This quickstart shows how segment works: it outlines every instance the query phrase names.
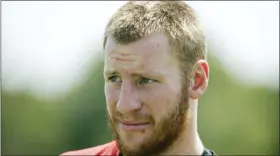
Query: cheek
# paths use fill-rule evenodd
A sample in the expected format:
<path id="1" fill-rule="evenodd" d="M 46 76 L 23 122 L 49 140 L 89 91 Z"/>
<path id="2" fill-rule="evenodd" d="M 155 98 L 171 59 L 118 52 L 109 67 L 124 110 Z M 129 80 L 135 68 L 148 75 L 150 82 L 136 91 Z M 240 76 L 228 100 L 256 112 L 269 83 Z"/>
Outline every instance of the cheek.
<path id="1" fill-rule="evenodd" d="M 149 110 L 151 114 L 156 121 L 157 122 L 169 112 L 173 107 L 172 108 L 174 102 L 172 101 L 176 101 L 175 95 L 178 93 L 174 92 L 167 87 L 161 87 L 159 88 L 147 91 L 144 93 L 143 91 L 142 95 L 145 95 L 143 100 L 146 106 Z"/>
<path id="2" fill-rule="evenodd" d="M 174 88 L 174 86 L 171 86 L 165 85 L 145 92 L 145 98 L 146 96 L 145 102 L 148 106 L 149 110 L 150 110 L 151 114 L 156 121 L 157 122 L 159 121 L 167 115 L 174 109 L 177 104 L 178 98 L 177 100 L 179 93 L 180 95 L 180 88 Z"/>
<path id="3" fill-rule="evenodd" d="M 111 113 L 116 106 L 118 98 L 118 91 L 111 87 L 107 85 L 105 87 L 105 91 L 106 103 L 108 111 Z"/>

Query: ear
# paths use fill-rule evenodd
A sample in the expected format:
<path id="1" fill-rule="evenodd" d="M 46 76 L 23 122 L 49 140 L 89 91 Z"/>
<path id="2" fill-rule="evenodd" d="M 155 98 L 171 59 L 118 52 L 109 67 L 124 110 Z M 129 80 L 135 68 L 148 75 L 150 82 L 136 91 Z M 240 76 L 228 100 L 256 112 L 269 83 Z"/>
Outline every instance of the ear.
<path id="1" fill-rule="evenodd" d="M 197 99 L 201 97 L 206 90 L 208 85 L 209 75 L 209 68 L 208 64 L 206 60 L 198 60 L 193 67 L 192 72 L 191 82 L 189 88 L 190 97 L 193 99 Z"/>

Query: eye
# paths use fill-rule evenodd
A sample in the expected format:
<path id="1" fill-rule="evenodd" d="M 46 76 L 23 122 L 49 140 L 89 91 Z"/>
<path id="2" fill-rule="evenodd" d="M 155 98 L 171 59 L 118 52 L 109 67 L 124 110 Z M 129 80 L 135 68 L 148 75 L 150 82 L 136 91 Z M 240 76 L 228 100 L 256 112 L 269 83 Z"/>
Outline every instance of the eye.
<path id="1" fill-rule="evenodd" d="M 156 81 L 151 79 L 146 78 L 142 78 L 140 82 L 140 84 L 147 83 L 151 83 Z"/>
<path id="2" fill-rule="evenodd" d="M 112 76 L 108 78 L 109 81 L 114 82 L 121 82 L 122 81 L 120 77 L 118 76 Z"/>

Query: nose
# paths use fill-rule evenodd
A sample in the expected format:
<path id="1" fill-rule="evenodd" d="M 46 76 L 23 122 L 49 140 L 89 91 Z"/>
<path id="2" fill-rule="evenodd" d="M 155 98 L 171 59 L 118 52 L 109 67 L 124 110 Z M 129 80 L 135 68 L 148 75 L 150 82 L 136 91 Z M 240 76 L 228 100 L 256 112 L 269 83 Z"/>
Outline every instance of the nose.
<path id="1" fill-rule="evenodd" d="M 138 100 L 136 91 L 131 84 L 127 83 L 128 82 L 123 82 L 121 88 L 120 95 L 119 93 L 119 98 L 117 104 L 117 109 L 120 113 L 125 114 L 138 110 L 141 108 L 141 102 Z"/>

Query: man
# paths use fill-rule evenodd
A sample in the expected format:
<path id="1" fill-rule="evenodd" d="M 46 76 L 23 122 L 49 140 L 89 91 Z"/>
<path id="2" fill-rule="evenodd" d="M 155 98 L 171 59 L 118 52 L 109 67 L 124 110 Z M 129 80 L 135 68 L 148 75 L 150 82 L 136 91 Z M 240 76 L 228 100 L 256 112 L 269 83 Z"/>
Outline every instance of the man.
<path id="1" fill-rule="evenodd" d="M 175 1 L 165 1 L 133 2 L 125 3 L 113 16 L 106 27 L 104 42 L 105 58 L 104 76 L 105 80 L 105 92 L 109 121 L 115 140 L 106 144 L 82 150 L 66 152 L 62 155 L 121 155 L 126 156 L 163 155 L 215 155 L 212 151 L 206 149 L 200 139 L 197 129 L 197 114 L 198 100 L 206 90 L 209 78 L 209 68 L 206 59 L 206 46 L 204 33 L 199 25 L 197 18 L 193 9 L 188 6 L 185 2 Z"/>

